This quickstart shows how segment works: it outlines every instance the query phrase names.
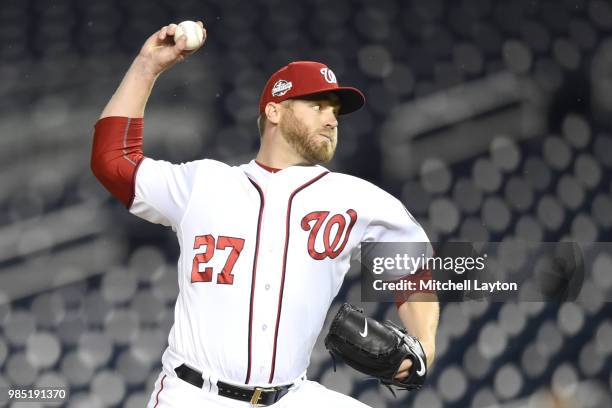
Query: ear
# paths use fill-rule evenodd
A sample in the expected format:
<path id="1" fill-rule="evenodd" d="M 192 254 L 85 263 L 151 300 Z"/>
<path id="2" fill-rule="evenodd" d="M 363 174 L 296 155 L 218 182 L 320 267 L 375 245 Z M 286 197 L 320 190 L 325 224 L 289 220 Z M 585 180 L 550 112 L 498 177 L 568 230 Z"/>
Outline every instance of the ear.
<path id="1" fill-rule="evenodd" d="M 266 105 L 265 109 L 265 113 L 268 121 L 274 124 L 278 124 L 279 123 L 281 114 L 280 109 L 280 104 L 274 103 L 275 102 L 270 102 Z"/>

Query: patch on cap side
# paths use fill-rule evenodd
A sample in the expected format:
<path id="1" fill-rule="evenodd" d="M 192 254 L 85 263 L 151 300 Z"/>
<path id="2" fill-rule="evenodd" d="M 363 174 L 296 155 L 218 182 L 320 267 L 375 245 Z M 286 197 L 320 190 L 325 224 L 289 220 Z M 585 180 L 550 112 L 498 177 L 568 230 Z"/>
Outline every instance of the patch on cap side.
<path id="1" fill-rule="evenodd" d="M 271 92 L 272 96 L 276 97 L 281 96 L 287 93 L 293 86 L 292 82 L 284 80 L 281 79 L 276 82 L 273 87 Z"/>

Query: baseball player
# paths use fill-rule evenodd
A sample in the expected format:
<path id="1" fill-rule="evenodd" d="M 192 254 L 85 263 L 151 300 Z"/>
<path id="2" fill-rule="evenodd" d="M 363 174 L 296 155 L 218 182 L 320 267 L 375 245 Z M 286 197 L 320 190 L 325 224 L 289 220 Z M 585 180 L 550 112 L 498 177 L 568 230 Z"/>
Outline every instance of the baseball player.
<path id="1" fill-rule="evenodd" d="M 175 308 L 175 319 L 162 360 L 163 366 L 147 407 L 246 407 L 251 406 L 298 407 L 366 407 L 361 403 L 305 378 L 310 356 L 331 304 L 339 290 L 350 263 L 364 241 L 427 241 L 427 236 L 397 199 L 362 179 L 329 171 L 320 164 L 332 159 L 338 140 L 338 116 L 358 110 L 366 100 L 356 88 L 340 87 L 332 70 L 322 63 L 302 61 L 290 63 L 272 75 L 263 90 L 259 104 L 261 147 L 254 161 L 235 167 L 208 158 L 178 165 L 144 156 L 142 150 L 143 117 L 148 96 L 160 74 L 195 51 L 185 51 L 185 36 L 173 40 L 176 24 L 170 24 L 149 36 L 95 125 L 91 164 L 95 176 L 133 214 L 151 222 L 171 227 L 176 233 L 181 251 L 178 263 L 179 292 Z M 428 365 L 433 361 L 438 312 L 437 302 L 408 302 L 398 305 L 399 316 L 410 333 L 420 340 Z M 410 376 L 414 359 L 404 359 L 394 377 L 400 380 Z M 414 294 L 428 301 L 427 294 Z"/>

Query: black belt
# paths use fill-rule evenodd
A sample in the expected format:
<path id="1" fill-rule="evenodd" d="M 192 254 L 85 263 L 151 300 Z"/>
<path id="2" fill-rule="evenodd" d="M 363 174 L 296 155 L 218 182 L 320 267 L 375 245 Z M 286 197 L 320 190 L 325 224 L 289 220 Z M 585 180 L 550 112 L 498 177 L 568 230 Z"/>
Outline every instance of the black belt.
<path id="1" fill-rule="evenodd" d="M 287 394 L 292 384 L 281 386 L 267 388 L 257 387 L 251 388 L 235 386 L 221 381 L 217 381 L 218 394 L 222 396 L 242 401 L 246 401 L 256 406 L 266 406 L 271 405 Z M 202 388 L 204 381 L 200 372 L 183 364 L 174 370 L 179 378 L 199 388 Z"/>

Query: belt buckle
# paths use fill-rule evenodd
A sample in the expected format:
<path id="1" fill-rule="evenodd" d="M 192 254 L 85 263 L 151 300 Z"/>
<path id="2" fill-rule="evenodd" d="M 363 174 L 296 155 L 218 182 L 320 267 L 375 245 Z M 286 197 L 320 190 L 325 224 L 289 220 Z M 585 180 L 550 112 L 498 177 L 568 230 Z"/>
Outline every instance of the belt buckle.
<path id="1" fill-rule="evenodd" d="M 263 406 L 265 405 L 259 404 L 259 401 L 263 388 L 259 387 L 255 387 L 255 389 L 250 401 L 250 405 L 258 407 Z"/>

